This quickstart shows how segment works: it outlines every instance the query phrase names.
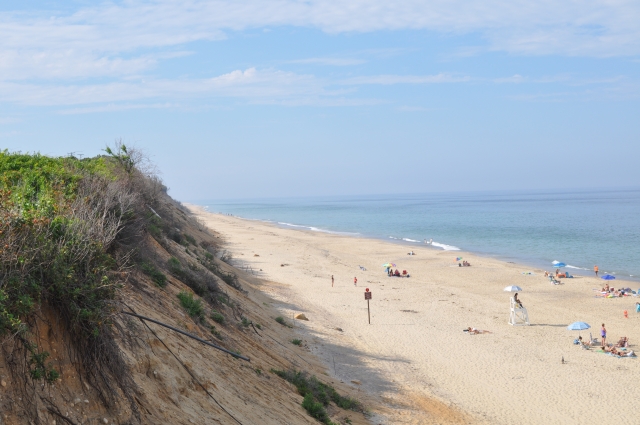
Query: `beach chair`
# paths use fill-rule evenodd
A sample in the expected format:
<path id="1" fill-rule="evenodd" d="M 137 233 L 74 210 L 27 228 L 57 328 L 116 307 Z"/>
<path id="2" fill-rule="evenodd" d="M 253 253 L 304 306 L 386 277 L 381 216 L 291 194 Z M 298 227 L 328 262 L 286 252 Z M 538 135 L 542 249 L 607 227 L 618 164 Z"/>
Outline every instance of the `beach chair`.
<path id="1" fill-rule="evenodd" d="M 589 334 L 590 338 L 590 342 L 589 340 L 590 345 L 592 345 L 592 346 L 597 344 L 597 338 L 593 338 L 592 333 Z"/>
<path id="2" fill-rule="evenodd" d="M 563 283 L 561 281 L 554 278 L 554 276 L 550 275 L 549 278 L 551 284 L 558 285 Z"/>

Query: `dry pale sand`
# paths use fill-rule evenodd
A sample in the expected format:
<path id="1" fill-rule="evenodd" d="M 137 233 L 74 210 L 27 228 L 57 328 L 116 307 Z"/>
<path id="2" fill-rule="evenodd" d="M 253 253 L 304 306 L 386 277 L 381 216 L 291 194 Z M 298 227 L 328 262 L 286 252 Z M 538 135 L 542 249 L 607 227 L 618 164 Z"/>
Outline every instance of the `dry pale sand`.
<path id="1" fill-rule="evenodd" d="M 375 423 L 404 424 L 444 423 L 534 424 L 639 423 L 637 412 L 640 359 L 614 357 L 592 350 L 586 351 L 571 343 L 579 334 L 565 329 L 569 323 L 580 320 L 591 324 L 593 336 L 599 336 L 600 323 L 605 322 L 612 342 L 624 334 L 630 338 L 632 350 L 640 346 L 639 314 L 635 313 L 636 298 L 596 299 L 594 289 L 602 286 L 603 280 L 587 277 L 570 278 L 564 285 L 552 286 L 538 269 L 533 276 L 521 274 L 531 268 L 465 253 L 413 247 L 416 256 L 408 256 L 409 247 L 377 240 L 279 228 L 275 225 L 215 214 L 190 206 L 199 218 L 222 235 L 237 264 L 249 267 L 267 281 L 262 289 L 278 301 L 284 316 L 303 311 L 311 321 L 295 323 L 315 353 L 324 359 L 329 373 L 346 382 L 360 381 L 362 391 L 377 395 L 385 408 L 373 419 Z M 520 285 L 524 290 L 519 296 L 529 311 L 531 326 L 514 327 L 507 324 L 510 294 L 502 291 L 506 285 Z M 387 278 L 381 265 L 389 260 L 410 271 L 411 279 Z M 366 286 L 372 290 L 371 325 L 367 324 L 367 305 L 363 294 Z M 490 330 L 492 334 L 471 336 L 461 331 L 468 326 Z M 459 254 L 472 263 L 472 267 L 459 268 L 454 260 Z M 623 310 L 629 310 L 629 319 L 624 318 Z M 352 282 L 357 275 L 358 287 Z M 332 288 L 331 274 L 336 278 Z M 588 338 L 589 330 L 581 333 Z"/>

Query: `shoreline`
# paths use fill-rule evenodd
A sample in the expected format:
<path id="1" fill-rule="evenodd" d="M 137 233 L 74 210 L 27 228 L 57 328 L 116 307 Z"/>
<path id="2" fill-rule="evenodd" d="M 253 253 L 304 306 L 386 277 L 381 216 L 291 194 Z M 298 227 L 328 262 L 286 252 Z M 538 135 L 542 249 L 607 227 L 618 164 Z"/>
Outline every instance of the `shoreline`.
<path id="1" fill-rule="evenodd" d="M 459 251 L 448 251 L 378 240 L 308 231 L 294 232 L 273 224 L 207 212 L 200 207 L 186 205 L 198 218 L 225 238 L 225 247 L 243 264 L 251 267 L 264 282 L 262 290 L 278 301 L 278 307 L 285 317 L 301 311 L 309 317 L 309 322 L 294 321 L 312 352 L 322 359 L 328 372 L 347 383 L 357 380 L 359 388 L 379 400 L 390 412 L 379 412 L 385 419 L 375 423 L 453 423 L 494 424 L 523 423 L 581 423 L 587 410 L 593 420 L 623 422 L 634 414 L 632 406 L 624 405 L 611 412 L 594 411 L 593 406 L 604 404 L 618 405 L 619 396 L 602 391 L 603 385 L 624 388 L 627 398 L 640 394 L 634 382 L 640 367 L 637 359 L 618 359 L 572 345 L 577 333 L 566 330 L 567 324 L 580 320 L 591 324 L 590 332 L 597 336 L 600 322 L 606 322 L 612 339 L 625 334 L 633 343 L 640 341 L 639 319 L 632 308 L 637 298 L 595 299 L 593 290 L 602 286 L 602 280 L 591 277 L 576 277 L 559 286 L 551 285 L 535 268 L 536 276 L 522 275 L 530 267 Z M 501 291 L 507 285 L 520 285 L 525 290 L 519 295 L 529 310 L 531 326 L 514 327 L 507 324 L 510 294 Z M 394 262 L 411 273 L 411 279 L 388 278 L 380 266 L 385 261 Z M 371 325 L 367 324 L 367 309 L 362 296 L 365 285 L 372 290 Z M 461 331 L 468 326 L 490 330 L 492 334 L 471 336 Z M 452 260 L 458 252 L 474 266 L 459 268 Z M 417 255 L 408 257 L 406 247 L 411 247 Z M 336 276 L 336 284 L 332 289 L 329 277 Z M 353 276 L 358 276 L 358 287 L 353 286 Z M 628 320 L 622 314 L 622 309 L 630 312 Z"/>
<path id="2" fill-rule="evenodd" d="M 439 252 L 457 252 L 505 262 L 505 263 L 516 264 L 533 269 L 552 272 L 556 269 L 550 262 L 546 263 L 542 260 L 535 258 L 523 256 L 511 256 L 482 251 L 466 250 L 456 246 L 434 241 L 443 246 L 453 247 L 457 249 L 445 249 L 418 241 L 405 240 L 409 238 L 398 238 L 391 236 L 386 237 L 362 234 L 357 232 L 339 231 L 333 231 L 319 228 L 314 226 L 280 222 L 272 220 L 243 217 L 236 215 L 230 215 L 220 212 L 209 211 L 209 207 L 197 204 L 189 203 L 185 203 L 185 205 L 191 205 L 211 214 L 217 214 L 251 222 L 258 222 L 275 226 L 282 229 L 342 236 L 374 240 L 410 247 L 415 247 L 433 249 Z M 611 274 L 615 276 L 617 281 L 622 281 L 631 283 L 640 284 L 640 276 L 630 275 L 618 275 L 617 272 L 610 272 L 601 270 L 599 277 L 605 274 Z M 565 268 L 570 270 L 570 273 L 582 277 L 594 277 L 594 270 L 568 265 Z"/>

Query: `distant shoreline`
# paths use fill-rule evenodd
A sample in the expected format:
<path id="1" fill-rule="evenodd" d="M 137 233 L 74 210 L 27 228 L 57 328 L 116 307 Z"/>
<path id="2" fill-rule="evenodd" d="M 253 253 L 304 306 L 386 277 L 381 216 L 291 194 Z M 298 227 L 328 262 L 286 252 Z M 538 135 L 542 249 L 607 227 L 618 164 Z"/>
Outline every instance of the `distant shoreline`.
<path id="1" fill-rule="evenodd" d="M 414 247 L 428 248 L 440 252 L 447 252 L 465 254 L 469 254 L 510 264 L 519 265 L 524 268 L 535 269 L 544 274 L 544 271 L 555 272 L 555 268 L 551 263 L 547 264 L 542 260 L 530 257 L 510 256 L 503 255 L 480 251 L 468 250 L 436 241 L 432 241 L 441 245 L 453 247 L 457 249 L 445 249 L 433 245 L 418 241 L 417 242 L 406 240 L 407 238 L 386 237 L 362 234 L 357 232 L 339 231 L 334 231 L 323 229 L 310 225 L 304 225 L 247 217 L 215 211 L 210 211 L 207 206 L 198 204 L 188 203 L 184 205 L 192 205 L 202 209 L 208 213 L 232 217 L 248 221 L 253 221 L 271 225 L 284 229 L 303 231 L 307 232 L 328 234 L 381 241 L 409 247 Z M 584 277 L 595 277 L 593 270 L 592 270 L 569 265 L 562 269 L 568 271 L 572 275 Z M 597 278 L 603 275 L 609 273 L 615 276 L 617 281 L 622 281 L 636 284 L 640 282 L 640 277 L 619 275 L 614 272 L 609 272 L 602 269 Z"/>

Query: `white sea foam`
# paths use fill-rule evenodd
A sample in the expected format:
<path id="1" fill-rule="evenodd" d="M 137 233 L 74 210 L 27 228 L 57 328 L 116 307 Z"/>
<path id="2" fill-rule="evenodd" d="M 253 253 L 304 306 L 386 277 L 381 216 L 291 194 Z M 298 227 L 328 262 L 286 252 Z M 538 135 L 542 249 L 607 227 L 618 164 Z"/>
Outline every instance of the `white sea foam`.
<path id="1" fill-rule="evenodd" d="M 407 238 L 402 238 L 402 240 L 410 242 L 420 243 L 420 241 Z"/>
<path id="2" fill-rule="evenodd" d="M 431 243 L 432 246 L 435 246 L 441 248 L 446 251 L 460 251 L 461 249 L 457 247 L 451 245 L 443 244 L 439 243 L 434 241 L 434 242 Z"/>
<path id="3" fill-rule="evenodd" d="M 567 265 L 566 268 L 576 269 L 581 270 L 588 270 L 590 269 L 575 266 L 569 265 Z"/>
<path id="4" fill-rule="evenodd" d="M 297 228 L 307 229 L 308 230 L 318 232 L 331 234 L 346 235 L 359 235 L 359 233 L 347 232 L 341 232 L 326 230 L 311 226 L 298 225 L 284 222 L 278 222 L 279 225 Z"/>

